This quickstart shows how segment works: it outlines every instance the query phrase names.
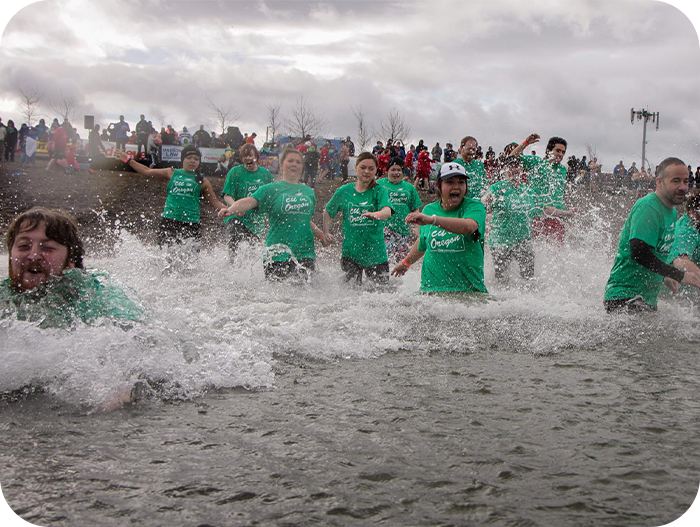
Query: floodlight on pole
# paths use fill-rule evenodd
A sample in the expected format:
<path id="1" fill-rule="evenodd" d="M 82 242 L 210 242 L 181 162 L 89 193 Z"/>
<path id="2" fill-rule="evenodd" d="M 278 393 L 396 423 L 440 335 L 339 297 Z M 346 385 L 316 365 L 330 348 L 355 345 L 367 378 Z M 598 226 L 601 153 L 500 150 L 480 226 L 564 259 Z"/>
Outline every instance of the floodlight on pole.
<path id="1" fill-rule="evenodd" d="M 646 127 L 648 122 L 651 121 L 656 124 L 656 129 L 658 132 L 660 119 L 659 112 L 650 112 L 646 109 L 642 110 L 635 110 L 631 107 L 630 118 L 633 125 L 636 116 L 638 121 L 644 120 L 643 131 L 642 156 L 641 170 L 644 170 L 644 165 L 646 158 L 645 152 L 647 140 L 646 139 Z"/>

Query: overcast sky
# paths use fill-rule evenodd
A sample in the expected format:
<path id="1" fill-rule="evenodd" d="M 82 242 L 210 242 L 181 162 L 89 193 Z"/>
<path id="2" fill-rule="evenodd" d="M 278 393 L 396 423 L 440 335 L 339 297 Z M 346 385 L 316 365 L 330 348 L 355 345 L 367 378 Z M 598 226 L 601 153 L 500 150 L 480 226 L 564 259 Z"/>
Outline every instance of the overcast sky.
<path id="1" fill-rule="evenodd" d="M 398 110 L 412 129 L 411 142 L 423 138 L 428 145 L 454 143 L 467 134 L 476 136 L 482 146 L 499 149 L 536 131 L 545 139 L 556 134 L 569 140 L 569 152 L 581 157 L 592 144 L 607 170 L 620 160 L 641 162 L 642 122 L 630 123 L 630 107 L 660 112 L 660 129 L 648 128 L 647 158 L 653 164 L 672 154 L 695 166 L 700 165 L 700 47 L 689 2 L 674 0 L 684 11 L 665 3 L 649 0 L 614 1 L 492 0 L 373 2 L 269 2 L 138 0 L 47 0 L 27 5 L 7 22 L 0 48 L 0 117 L 22 123 L 19 89 L 44 91 L 41 117 L 56 117 L 48 102 L 64 93 L 80 102 L 75 123 L 82 131 L 82 115 L 91 114 L 102 127 L 123 114 L 133 126 L 142 112 L 155 124 L 215 129 L 215 118 L 207 107 L 206 94 L 221 107 L 232 102 L 240 117 L 235 125 L 264 139 L 269 105 L 279 104 L 285 117 L 302 94 L 326 120 L 325 136 L 357 136 L 357 124 L 351 109 L 361 107 L 375 129 L 392 109 Z"/>

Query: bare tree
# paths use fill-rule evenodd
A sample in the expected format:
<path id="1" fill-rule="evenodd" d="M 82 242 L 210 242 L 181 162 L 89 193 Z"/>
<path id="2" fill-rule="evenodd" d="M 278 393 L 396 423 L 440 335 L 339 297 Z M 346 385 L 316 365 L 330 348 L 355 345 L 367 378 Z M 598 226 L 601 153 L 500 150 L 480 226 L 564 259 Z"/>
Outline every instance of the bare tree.
<path id="1" fill-rule="evenodd" d="M 78 104 L 77 98 L 72 94 L 66 94 L 61 90 L 59 99 L 50 101 L 50 104 L 55 113 L 63 119 L 63 121 L 73 122 L 77 110 Z"/>
<path id="2" fill-rule="evenodd" d="M 163 113 L 159 113 L 157 116 L 157 119 L 160 124 L 160 128 L 162 129 L 165 128 L 167 118 Z"/>
<path id="3" fill-rule="evenodd" d="M 36 88 L 26 89 L 20 88 L 19 91 L 22 97 L 22 101 L 20 106 L 24 119 L 28 126 L 32 126 L 33 120 L 38 114 L 39 105 L 43 97 L 43 92 Z"/>
<path id="4" fill-rule="evenodd" d="M 364 112 L 360 106 L 356 107 L 352 107 L 352 111 L 357 123 L 357 140 L 360 153 L 366 151 L 372 139 L 372 133 L 366 119 Z"/>
<path id="5" fill-rule="evenodd" d="M 297 100 L 291 111 L 291 116 L 288 121 L 288 128 L 292 134 L 302 138 L 306 137 L 306 135 L 319 136 L 323 134 L 326 123 L 326 119 L 315 111 L 303 95 L 297 99 Z"/>
<path id="6" fill-rule="evenodd" d="M 405 142 L 409 137 L 411 132 L 411 128 L 406 121 L 403 115 L 394 107 L 387 115 L 380 125 L 380 131 L 383 139 L 392 139 L 390 140 Z"/>
<path id="7" fill-rule="evenodd" d="M 592 160 L 597 157 L 597 153 L 596 146 L 592 144 L 587 144 L 586 147 L 587 152 L 589 161 Z"/>
<path id="8" fill-rule="evenodd" d="M 271 135 L 270 141 L 274 144 L 277 133 L 280 128 L 282 123 L 281 112 L 281 104 L 276 103 L 267 106 L 268 112 L 268 130 Z M 266 141 L 268 141 L 268 135 L 266 132 Z"/>
<path id="9" fill-rule="evenodd" d="M 228 105 L 215 103 L 209 96 L 208 94 L 205 94 L 208 105 L 214 116 L 216 122 L 221 128 L 221 134 L 225 134 L 228 127 L 238 120 L 241 116 L 234 107 L 232 103 L 228 103 Z"/>

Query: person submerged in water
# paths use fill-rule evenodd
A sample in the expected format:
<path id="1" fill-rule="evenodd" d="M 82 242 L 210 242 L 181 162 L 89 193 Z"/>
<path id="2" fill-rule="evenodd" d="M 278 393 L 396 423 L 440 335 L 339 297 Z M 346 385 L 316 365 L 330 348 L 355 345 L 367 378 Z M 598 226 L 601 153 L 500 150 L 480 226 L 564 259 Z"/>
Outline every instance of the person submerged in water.
<path id="1" fill-rule="evenodd" d="M 78 321 L 90 324 L 105 319 L 132 322 L 143 320 L 145 310 L 138 304 L 129 298 L 122 289 L 111 283 L 107 273 L 84 269 L 84 248 L 75 219 L 64 212 L 40 207 L 35 207 L 16 217 L 9 226 L 5 241 L 9 257 L 9 277 L 0 283 L 0 319 L 13 317 L 18 320 L 38 323 L 39 327 L 68 327 Z"/>
<path id="2" fill-rule="evenodd" d="M 470 177 L 463 166 L 455 162 L 443 164 L 438 175 L 436 188 L 439 200 L 425 206 L 422 212 L 412 212 L 406 216 L 406 223 L 420 225 L 419 239 L 415 242 L 408 255 L 392 269 L 391 274 L 397 276 L 403 276 L 410 266 L 425 256 L 421 271 L 421 291 L 430 293 L 437 292 L 475 292 L 488 293 L 484 283 L 484 242 L 485 208 L 481 201 L 467 197 L 467 182 Z"/>

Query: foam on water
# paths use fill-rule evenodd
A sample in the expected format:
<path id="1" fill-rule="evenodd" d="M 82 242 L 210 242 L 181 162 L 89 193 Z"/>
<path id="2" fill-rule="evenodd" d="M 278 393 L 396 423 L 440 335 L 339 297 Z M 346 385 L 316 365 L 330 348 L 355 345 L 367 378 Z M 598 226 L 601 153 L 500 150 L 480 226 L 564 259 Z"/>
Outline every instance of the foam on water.
<path id="1" fill-rule="evenodd" d="M 143 377 L 165 381 L 172 396 L 193 397 L 211 388 L 274 388 L 276 362 L 293 358 L 304 360 L 370 359 L 391 351 L 404 350 L 418 355 L 430 353 L 466 353 L 492 350 L 536 354 L 555 354 L 562 350 L 594 351 L 608 347 L 628 348 L 700 341 L 699 311 L 692 304 L 663 297 L 657 314 L 641 317 L 609 316 L 602 309 L 602 294 L 612 263 L 615 234 L 594 212 L 580 217 L 569 229 L 565 247 L 536 243 L 536 280 L 525 285 L 517 275 L 516 262 L 512 263 L 510 287 L 495 284 L 490 251 L 485 256 L 486 284 L 491 294 L 489 299 L 417 295 L 421 274 L 418 264 L 401 279 L 392 278 L 390 288 L 381 290 L 344 284 L 336 248 L 319 250 L 318 273 L 309 284 L 272 283 L 263 278 L 260 246 L 243 246 L 234 265 L 230 264 L 224 244 L 205 250 L 187 268 L 164 274 L 167 254 L 123 231 L 111 255 L 87 259 L 87 266 L 106 270 L 148 306 L 147 322 L 126 330 L 110 324 L 46 330 L 24 322 L 0 320 L 2 368 L 0 391 L 14 390 L 29 384 L 45 386 L 62 401 L 98 405 Z"/>

